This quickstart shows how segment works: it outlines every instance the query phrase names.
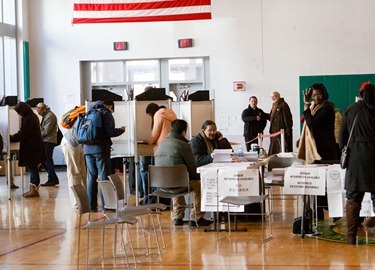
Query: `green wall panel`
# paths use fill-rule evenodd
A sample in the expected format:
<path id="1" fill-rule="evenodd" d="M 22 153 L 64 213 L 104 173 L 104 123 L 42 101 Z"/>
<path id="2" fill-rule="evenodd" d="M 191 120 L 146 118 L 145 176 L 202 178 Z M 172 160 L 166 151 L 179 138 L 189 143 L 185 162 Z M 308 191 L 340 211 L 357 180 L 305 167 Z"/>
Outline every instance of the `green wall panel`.
<path id="1" fill-rule="evenodd" d="M 300 114 L 302 114 L 304 107 L 303 105 L 304 101 L 301 89 L 302 90 L 305 89 L 315 83 L 323 83 L 326 87 L 329 94 L 329 101 L 333 102 L 336 108 L 340 109 L 342 114 L 346 108 L 355 102 L 356 97 L 359 95 L 359 89 L 362 83 L 368 81 L 374 84 L 375 80 L 375 74 L 354 74 L 352 75 L 331 75 L 309 76 L 300 76 L 299 80 L 300 86 Z"/>
<path id="2" fill-rule="evenodd" d="M 342 113 L 342 108 L 344 108 L 348 106 L 349 98 L 349 76 L 345 75 L 333 75 L 331 76 L 325 76 L 324 83 L 329 94 L 329 101 L 333 102 L 334 104 L 334 108 L 339 108 Z"/>

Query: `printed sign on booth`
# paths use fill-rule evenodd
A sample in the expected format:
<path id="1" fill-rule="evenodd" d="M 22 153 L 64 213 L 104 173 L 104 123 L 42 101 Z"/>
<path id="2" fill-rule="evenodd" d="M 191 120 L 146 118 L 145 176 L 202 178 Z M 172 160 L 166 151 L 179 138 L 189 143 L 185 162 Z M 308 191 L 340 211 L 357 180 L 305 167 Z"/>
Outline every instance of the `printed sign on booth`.
<path id="1" fill-rule="evenodd" d="M 305 195 L 325 195 L 326 179 L 326 168 L 314 165 L 305 165 L 301 166 L 297 166 L 291 167 L 286 168 L 285 172 L 284 183 L 284 194 Z"/>

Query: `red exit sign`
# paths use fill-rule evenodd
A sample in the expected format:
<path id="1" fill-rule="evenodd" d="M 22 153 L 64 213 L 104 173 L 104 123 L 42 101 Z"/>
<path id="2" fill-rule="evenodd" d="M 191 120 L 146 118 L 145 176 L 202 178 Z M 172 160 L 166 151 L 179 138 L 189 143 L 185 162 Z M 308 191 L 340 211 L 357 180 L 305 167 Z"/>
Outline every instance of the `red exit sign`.
<path id="1" fill-rule="evenodd" d="M 115 51 L 118 51 L 127 50 L 128 46 L 127 42 L 114 42 L 113 47 Z"/>
<path id="2" fill-rule="evenodd" d="M 193 46 L 193 40 L 191 39 L 179 39 L 178 42 L 178 47 L 181 48 L 188 48 Z"/>

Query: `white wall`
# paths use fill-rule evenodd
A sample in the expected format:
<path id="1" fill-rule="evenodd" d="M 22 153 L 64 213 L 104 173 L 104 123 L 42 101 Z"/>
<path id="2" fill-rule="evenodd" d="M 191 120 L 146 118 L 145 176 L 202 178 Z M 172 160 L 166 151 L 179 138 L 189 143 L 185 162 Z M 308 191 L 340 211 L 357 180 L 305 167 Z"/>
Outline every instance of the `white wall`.
<path id="1" fill-rule="evenodd" d="M 272 91 L 278 90 L 291 107 L 294 118 L 294 141 L 299 137 L 299 76 L 305 75 L 374 73 L 375 25 L 374 20 L 375 0 L 313 0 L 212 0 L 212 20 L 176 22 L 96 24 L 71 25 L 73 1 L 59 0 L 33 0 L 29 5 L 29 24 L 31 83 L 31 97 L 44 97 L 46 102 L 59 117 L 64 111 L 64 95 L 74 95 L 76 104 L 80 99 L 80 78 L 79 61 L 86 60 L 132 59 L 195 56 L 210 56 L 210 76 L 211 88 L 215 90 L 215 121 L 224 134 L 241 141 L 243 124 L 240 118 L 241 112 L 248 104 L 248 98 L 252 95 L 258 96 L 260 108 L 269 113 L 271 106 L 270 95 Z M 177 49 L 178 38 L 194 38 L 194 47 L 187 49 Z M 129 51 L 113 51 L 113 41 L 129 41 Z M 233 92 L 233 81 L 246 80 L 247 91 L 243 92 Z"/>

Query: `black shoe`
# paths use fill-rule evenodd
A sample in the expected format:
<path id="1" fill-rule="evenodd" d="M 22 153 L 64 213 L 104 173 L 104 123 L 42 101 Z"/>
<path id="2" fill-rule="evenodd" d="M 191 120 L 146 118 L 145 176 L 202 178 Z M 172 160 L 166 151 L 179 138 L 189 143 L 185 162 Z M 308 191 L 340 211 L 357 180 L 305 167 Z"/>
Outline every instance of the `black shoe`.
<path id="1" fill-rule="evenodd" d="M 59 184 L 59 183 L 58 179 L 57 181 L 51 181 L 49 180 L 43 184 L 40 185 L 43 186 L 54 186 Z"/>
<path id="2" fill-rule="evenodd" d="M 13 189 L 18 189 L 19 187 L 13 183 L 12 183 L 10 188 Z"/>
<path id="3" fill-rule="evenodd" d="M 92 209 L 91 208 L 90 212 L 98 212 L 98 209 L 96 208 Z"/>
<path id="4" fill-rule="evenodd" d="M 200 218 L 197 222 L 192 220 L 190 222 L 190 226 L 195 227 L 193 226 L 197 226 L 201 227 L 202 225 L 202 227 L 211 225 L 212 223 L 212 221 L 207 220 L 203 218 Z"/>
<path id="5" fill-rule="evenodd" d="M 179 226 L 183 225 L 183 219 L 174 219 L 174 224 L 175 226 Z"/>

